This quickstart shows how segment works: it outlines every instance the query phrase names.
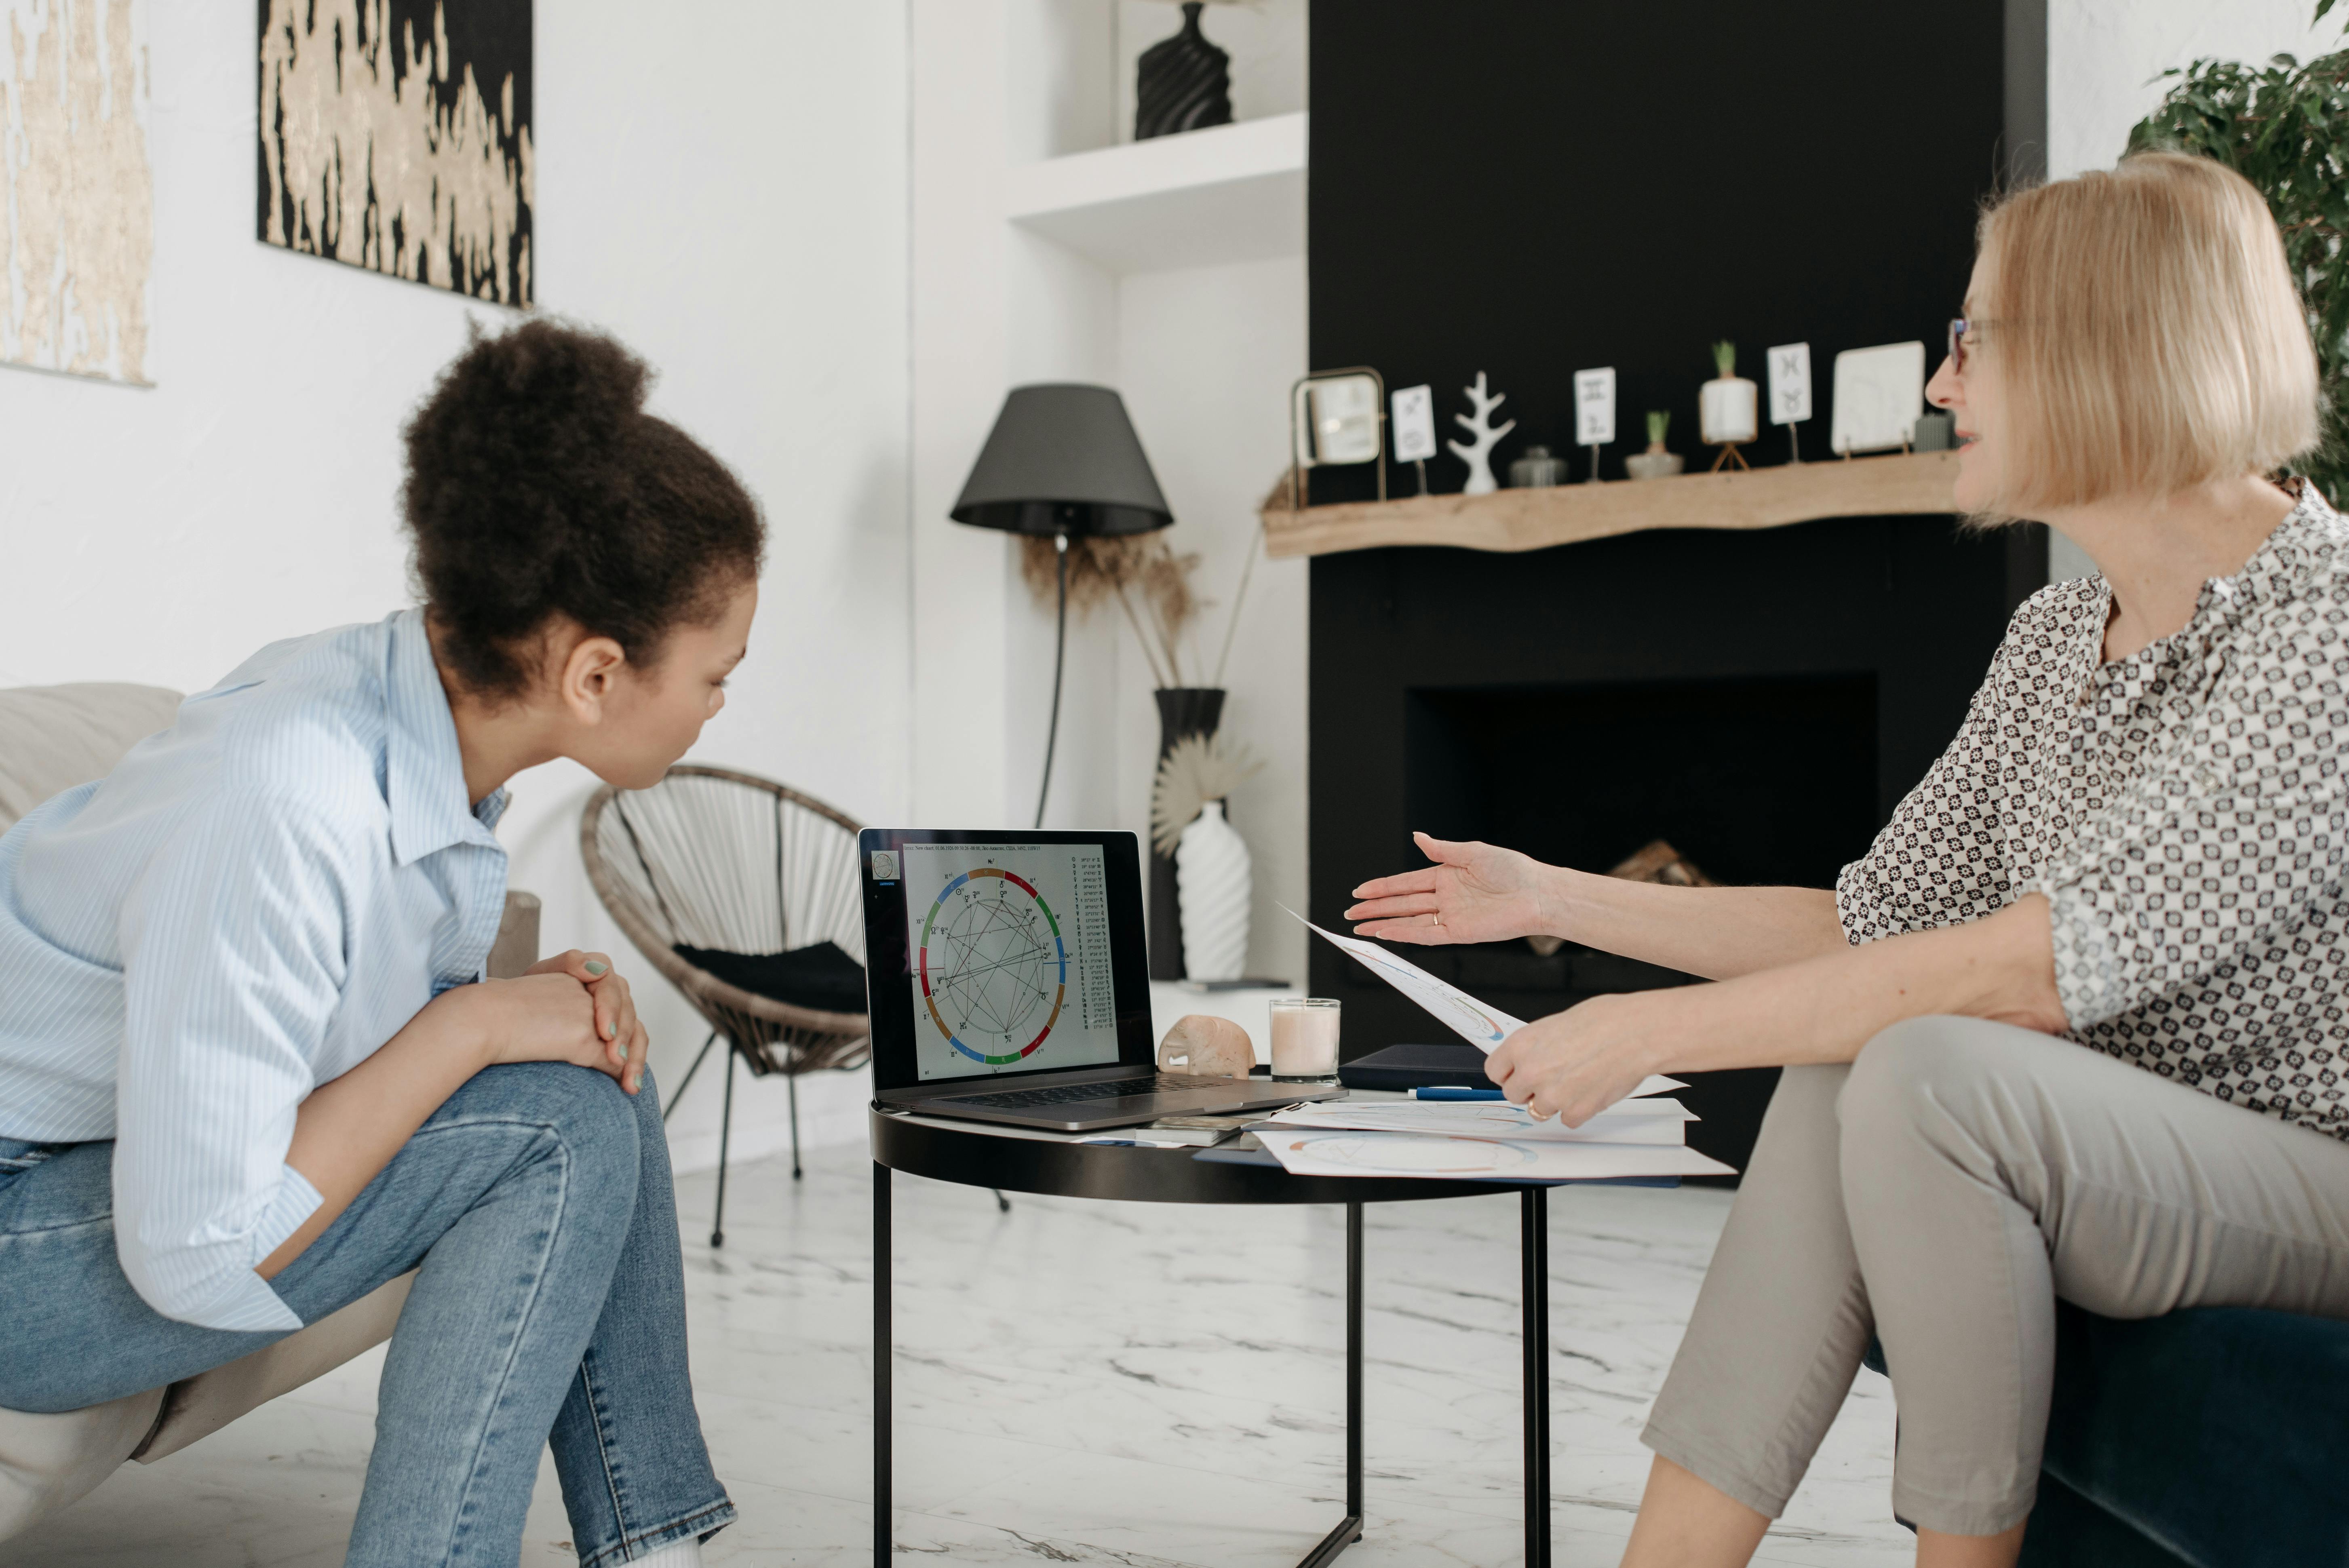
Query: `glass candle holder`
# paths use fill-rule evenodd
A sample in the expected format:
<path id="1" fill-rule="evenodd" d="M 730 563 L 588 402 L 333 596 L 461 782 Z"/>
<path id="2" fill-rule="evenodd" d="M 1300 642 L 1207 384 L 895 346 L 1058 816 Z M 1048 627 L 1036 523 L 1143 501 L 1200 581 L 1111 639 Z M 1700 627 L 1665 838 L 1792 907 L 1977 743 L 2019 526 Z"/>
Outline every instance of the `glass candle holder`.
<path id="1" fill-rule="evenodd" d="M 1270 1002 L 1270 1075 L 1275 1081 L 1323 1084 L 1334 1082 L 1339 1060 L 1340 1002 L 1333 998 L 1291 997 Z"/>

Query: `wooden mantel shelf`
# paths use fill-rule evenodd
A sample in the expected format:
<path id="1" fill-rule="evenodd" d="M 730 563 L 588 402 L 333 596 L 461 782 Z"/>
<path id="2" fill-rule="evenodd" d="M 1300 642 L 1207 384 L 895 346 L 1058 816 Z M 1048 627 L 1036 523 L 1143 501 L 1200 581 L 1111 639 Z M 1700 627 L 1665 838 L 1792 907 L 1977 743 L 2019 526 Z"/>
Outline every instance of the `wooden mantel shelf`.
<path id="1" fill-rule="evenodd" d="M 1790 464 L 1740 472 L 1687 474 L 1661 480 L 1575 483 L 1543 489 L 1506 489 L 1477 497 L 1452 494 L 1314 507 L 1299 512 L 1274 505 L 1262 513 L 1270 557 L 1298 557 L 1397 545 L 1443 545 L 1496 552 L 1522 552 L 1651 529 L 1688 528 L 1758 530 L 1829 517 L 1950 512 L 1958 454 L 1953 450 Z"/>

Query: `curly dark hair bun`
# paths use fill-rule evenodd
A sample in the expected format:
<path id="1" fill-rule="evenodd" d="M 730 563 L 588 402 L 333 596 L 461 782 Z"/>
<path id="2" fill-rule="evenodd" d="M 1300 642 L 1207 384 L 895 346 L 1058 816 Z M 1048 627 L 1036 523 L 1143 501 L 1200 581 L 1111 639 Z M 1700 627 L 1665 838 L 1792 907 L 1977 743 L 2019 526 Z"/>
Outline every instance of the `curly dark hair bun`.
<path id="1" fill-rule="evenodd" d="M 607 335 L 535 318 L 496 336 L 477 336 L 443 374 L 407 426 L 403 517 L 414 542 L 412 570 L 437 632 L 440 654 L 469 689 L 495 697 L 521 694 L 533 679 L 524 645 L 559 614 L 618 642 L 639 668 L 656 665 L 672 629 L 713 617 L 737 585 L 755 580 L 762 561 L 765 531 L 753 500 L 725 466 L 682 431 L 642 408 L 652 374 L 645 363 Z"/>

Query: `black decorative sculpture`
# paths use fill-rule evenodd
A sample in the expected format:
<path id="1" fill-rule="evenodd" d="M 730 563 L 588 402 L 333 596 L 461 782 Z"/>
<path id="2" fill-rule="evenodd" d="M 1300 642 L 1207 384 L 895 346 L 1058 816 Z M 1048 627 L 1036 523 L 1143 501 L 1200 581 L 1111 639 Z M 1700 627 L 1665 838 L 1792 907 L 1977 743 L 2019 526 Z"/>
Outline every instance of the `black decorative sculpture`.
<path id="1" fill-rule="evenodd" d="M 1232 122 L 1229 91 L 1228 54 L 1205 37 L 1200 27 L 1203 0 L 1183 0 L 1183 30 L 1147 49 L 1139 57 L 1134 137 L 1138 140 Z"/>

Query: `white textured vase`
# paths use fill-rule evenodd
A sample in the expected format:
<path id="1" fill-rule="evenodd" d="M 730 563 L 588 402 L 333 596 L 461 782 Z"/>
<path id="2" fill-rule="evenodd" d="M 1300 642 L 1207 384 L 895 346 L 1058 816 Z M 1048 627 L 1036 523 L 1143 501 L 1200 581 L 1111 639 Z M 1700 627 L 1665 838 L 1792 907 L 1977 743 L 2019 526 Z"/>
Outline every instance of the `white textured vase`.
<path id="1" fill-rule="evenodd" d="M 1181 834 L 1175 856 L 1185 976 L 1205 981 L 1238 979 L 1243 975 L 1249 935 L 1252 871 L 1250 853 L 1244 840 L 1226 820 L 1224 801 L 1213 799 Z"/>

